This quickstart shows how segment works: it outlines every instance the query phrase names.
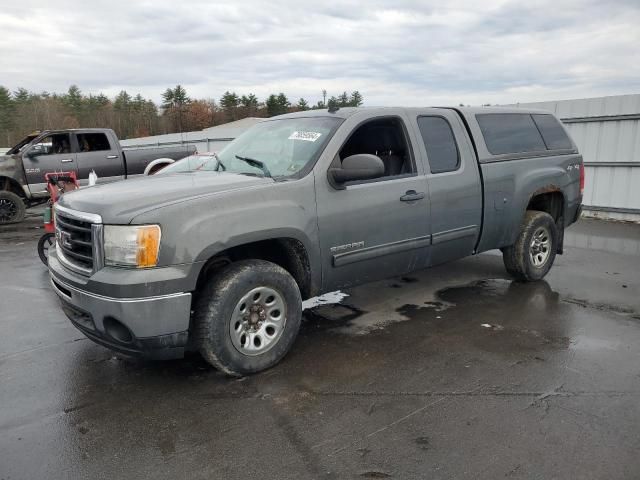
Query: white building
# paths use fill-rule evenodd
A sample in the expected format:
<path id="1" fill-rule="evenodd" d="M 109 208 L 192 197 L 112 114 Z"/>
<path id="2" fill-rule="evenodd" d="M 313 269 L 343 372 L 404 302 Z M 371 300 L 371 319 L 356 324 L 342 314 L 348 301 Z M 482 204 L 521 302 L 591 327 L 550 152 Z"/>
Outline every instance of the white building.
<path id="1" fill-rule="evenodd" d="M 121 140 L 122 147 L 136 146 L 137 147 L 152 147 L 185 144 L 194 144 L 199 152 L 205 152 L 218 151 L 228 143 L 249 128 L 264 119 L 260 118 L 249 117 L 240 120 L 212 127 L 199 131 L 176 133 Z"/>
<path id="2" fill-rule="evenodd" d="M 538 108 L 551 111 L 564 123 L 584 158 L 586 175 L 585 194 L 583 201 L 586 215 L 625 220 L 640 221 L 640 94 L 634 94 L 583 99 L 542 102 L 513 105 L 517 107 Z"/>

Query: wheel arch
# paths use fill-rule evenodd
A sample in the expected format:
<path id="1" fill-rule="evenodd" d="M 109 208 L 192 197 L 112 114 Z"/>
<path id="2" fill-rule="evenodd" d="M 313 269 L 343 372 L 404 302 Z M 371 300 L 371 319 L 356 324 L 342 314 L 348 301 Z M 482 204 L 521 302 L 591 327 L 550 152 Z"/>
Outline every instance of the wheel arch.
<path id="1" fill-rule="evenodd" d="M 538 189 L 529 196 L 529 200 L 527 204 L 526 210 L 534 210 L 543 211 L 551 215 L 556 223 L 564 217 L 564 213 L 566 209 L 566 201 L 565 196 L 561 189 L 554 185 L 550 185 Z"/>
<path id="2" fill-rule="evenodd" d="M 145 168 L 143 173 L 146 177 L 146 175 L 152 175 L 156 173 L 160 170 L 169 165 L 175 163 L 175 160 L 168 158 L 159 158 L 150 162 Z"/>
<path id="3" fill-rule="evenodd" d="M 290 236 L 280 236 L 243 242 L 225 248 L 208 257 L 199 272 L 196 284 L 196 290 L 200 289 L 203 283 L 213 274 L 221 268 L 236 261 L 252 259 L 266 260 L 279 265 L 290 273 L 298 285 L 303 300 L 317 294 L 319 286 L 312 267 L 313 262 L 308 248 L 300 239 Z"/>
<path id="4" fill-rule="evenodd" d="M 560 187 L 553 185 L 549 185 L 538 189 L 531 194 L 523 216 L 530 210 L 541 211 L 549 214 L 553 219 L 556 225 L 558 237 L 557 247 L 556 251 L 559 255 L 563 253 L 564 230 L 565 220 L 565 213 L 567 209 L 567 205 L 566 198 Z"/>
<path id="5" fill-rule="evenodd" d="M 24 190 L 18 181 L 13 178 L 6 176 L 0 176 L 0 190 L 3 190 L 12 192 L 24 199 L 27 198 Z"/>

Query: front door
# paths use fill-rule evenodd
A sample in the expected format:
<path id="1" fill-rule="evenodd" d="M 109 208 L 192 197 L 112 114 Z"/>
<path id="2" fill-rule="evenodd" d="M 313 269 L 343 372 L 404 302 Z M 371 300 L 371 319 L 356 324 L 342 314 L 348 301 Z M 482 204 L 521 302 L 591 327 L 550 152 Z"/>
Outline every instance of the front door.
<path id="1" fill-rule="evenodd" d="M 76 171 L 76 154 L 72 152 L 70 137 L 69 133 L 57 133 L 53 134 L 49 134 L 38 139 L 24 153 L 22 158 L 28 185 L 33 196 L 42 196 L 47 195 L 45 174 L 66 171 Z"/>
<path id="2" fill-rule="evenodd" d="M 415 158 L 404 120 L 398 116 L 389 116 L 370 120 L 358 126 L 341 148 L 334 160 L 334 164 L 353 154 L 368 153 L 379 156 L 385 164 L 385 176 L 378 179 L 342 185 L 337 188 L 330 183 L 325 172 L 316 176 L 317 209 L 323 272 L 323 289 L 330 290 L 403 274 L 425 266 L 427 262 L 430 236 L 427 183 L 420 164 Z"/>

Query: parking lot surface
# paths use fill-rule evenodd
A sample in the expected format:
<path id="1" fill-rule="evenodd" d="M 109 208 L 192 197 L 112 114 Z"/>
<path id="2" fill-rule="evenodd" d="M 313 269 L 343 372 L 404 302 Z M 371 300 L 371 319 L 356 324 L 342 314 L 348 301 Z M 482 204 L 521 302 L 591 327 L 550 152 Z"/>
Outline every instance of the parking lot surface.
<path id="1" fill-rule="evenodd" d="M 640 226 L 583 219 L 567 231 L 564 251 L 544 282 L 520 285 L 507 278 L 499 252 L 491 252 L 415 274 L 345 291 L 341 303 L 307 308 L 301 333 L 291 353 L 275 369 L 247 378 L 229 380 L 194 355 L 180 361 L 150 362 L 124 357 L 92 343 L 69 324 L 48 284 L 48 274 L 36 254 L 39 218 L 33 217 L 23 225 L 0 228 L 0 479 L 137 478 L 259 479 L 346 478 L 560 478 L 601 479 L 640 478 Z"/>

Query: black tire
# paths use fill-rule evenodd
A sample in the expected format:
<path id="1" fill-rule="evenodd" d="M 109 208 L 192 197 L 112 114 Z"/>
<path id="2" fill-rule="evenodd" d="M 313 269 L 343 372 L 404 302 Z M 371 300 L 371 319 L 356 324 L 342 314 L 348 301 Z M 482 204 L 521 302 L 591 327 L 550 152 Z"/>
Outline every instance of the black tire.
<path id="1" fill-rule="evenodd" d="M 517 238 L 514 244 L 503 249 L 503 259 L 506 270 L 519 281 L 527 282 L 540 280 L 546 275 L 552 266 L 555 259 L 557 247 L 557 227 L 552 217 L 546 212 L 529 210 L 526 213 Z M 534 247 L 534 236 L 546 231 L 548 236 L 548 244 L 543 253 L 542 249 L 541 242 Z"/>
<path id="2" fill-rule="evenodd" d="M 37 248 L 38 254 L 40 258 L 44 265 L 48 265 L 48 251 L 50 247 L 54 245 L 55 241 L 55 235 L 52 233 L 46 233 L 41 236 L 38 242 Z"/>
<path id="3" fill-rule="evenodd" d="M 24 220 L 26 212 L 26 208 L 23 200 L 16 194 L 10 191 L 4 190 L 0 190 L 0 225 L 5 224 L 9 224 L 22 222 Z"/>
<path id="4" fill-rule="evenodd" d="M 297 336 L 301 322 L 302 304 L 300 292 L 297 284 L 291 275 L 281 267 L 273 263 L 261 260 L 246 260 L 230 264 L 218 272 L 205 283 L 196 295 L 193 322 L 194 341 L 205 360 L 226 374 L 232 376 L 241 376 L 258 372 L 270 368 L 279 362 L 291 348 Z M 284 308 L 284 321 L 276 339 L 271 341 L 270 348 L 262 353 L 250 355 L 240 352 L 242 345 L 236 346 L 239 337 L 232 339 L 232 321 L 241 327 L 237 331 L 242 332 L 242 326 L 238 321 L 242 305 L 241 300 L 254 290 L 263 289 L 276 291 Z M 260 303 L 250 303 L 250 308 L 260 308 Z"/>

